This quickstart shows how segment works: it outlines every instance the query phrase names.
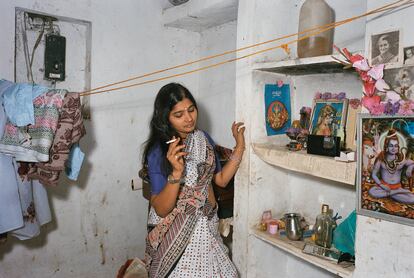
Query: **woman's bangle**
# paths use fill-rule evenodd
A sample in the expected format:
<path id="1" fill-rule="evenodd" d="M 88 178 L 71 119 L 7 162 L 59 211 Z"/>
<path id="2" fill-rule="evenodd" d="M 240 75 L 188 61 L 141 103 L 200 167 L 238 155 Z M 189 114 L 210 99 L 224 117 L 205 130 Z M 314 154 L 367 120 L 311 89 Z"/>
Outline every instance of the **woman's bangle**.
<path id="1" fill-rule="evenodd" d="M 171 174 L 167 176 L 167 182 L 171 184 L 183 184 L 185 183 L 185 179 L 182 175 L 181 177 L 177 179 Z"/>

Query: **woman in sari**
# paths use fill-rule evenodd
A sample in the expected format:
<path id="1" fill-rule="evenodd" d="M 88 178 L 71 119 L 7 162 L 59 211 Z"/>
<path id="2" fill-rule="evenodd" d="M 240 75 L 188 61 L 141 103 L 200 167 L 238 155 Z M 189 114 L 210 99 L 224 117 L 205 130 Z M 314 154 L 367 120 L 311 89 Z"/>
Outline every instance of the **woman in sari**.
<path id="1" fill-rule="evenodd" d="M 146 244 L 146 261 L 149 277 L 238 277 L 235 267 L 228 256 L 228 250 L 224 245 L 218 231 L 217 205 L 212 187 L 212 181 L 224 188 L 237 171 L 245 148 L 244 133 L 244 128 L 241 123 L 233 123 L 232 132 L 236 142 L 236 146 L 229 161 L 221 168 L 217 157 L 214 151 L 214 142 L 206 132 L 199 130 L 196 126 L 198 113 L 196 101 L 188 90 L 182 85 L 175 83 L 170 83 L 161 88 L 155 99 L 154 110 L 150 125 L 150 134 L 145 146 L 143 157 L 143 163 L 147 166 L 151 184 L 150 214 L 148 219 L 149 229 Z"/>

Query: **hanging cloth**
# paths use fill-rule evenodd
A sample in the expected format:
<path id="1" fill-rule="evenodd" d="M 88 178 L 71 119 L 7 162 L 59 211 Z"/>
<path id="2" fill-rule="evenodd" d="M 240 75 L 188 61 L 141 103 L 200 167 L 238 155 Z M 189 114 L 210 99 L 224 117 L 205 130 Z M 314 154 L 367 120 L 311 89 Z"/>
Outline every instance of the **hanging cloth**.
<path id="1" fill-rule="evenodd" d="M 0 234 L 19 228 L 23 226 L 23 220 L 20 203 L 17 180 L 13 164 L 13 158 L 0 153 L 0 182 L 1 180 L 0 189 Z M 2 104 L 4 89 L 8 85 L 12 85 L 13 83 L 8 84 L 2 80 L 0 82 L 0 138 L 3 134 L 6 123 L 6 115 Z"/>
<path id="2" fill-rule="evenodd" d="M 42 184 L 38 181 L 29 181 L 20 177 L 17 172 L 18 170 L 18 166 L 15 162 L 15 170 L 17 178 L 20 201 L 20 210 L 23 216 L 23 227 L 12 231 L 9 234 L 16 237 L 21 240 L 26 240 L 38 236 L 40 233 L 40 227 L 52 220 L 47 193 L 47 192 Z"/>
<path id="3" fill-rule="evenodd" d="M 39 86 L 41 85 L 22 83 L 12 83 L 13 85 L 7 88 L 3 95 L 3 102 L 5 109 L 6 114 L 11 123 L 16 126 L 21 127 L 29 125 L 29 124 L 34 125 L 35 123 L 34 109 L 33 100 L 37 97 L 49 90 L 47 87 Z"/>
<path id="4" fill-rule="evenodd" d="M 0 152 L 10 155 L 15 157 L 17 161 L 36 162 L 45 162 L 49 161 L 49 150 L 52 144 L 58 121 L 59 115 L 59 111 L 62 106 L 64 97 L 68 91 L 57 89 L 55 90 L 51 90 L 35 98 L 33 102 L 35 114 L 35 124 L 24 127 L 16 127 L 8 120 L 6 124 L 5 132 L 0 142 Z"/>
<path id="5" fill-rule="evenodd" d="M 81 105 L 80 98 L 78 93 L 68 93 L 64 98 L 55 135 L 53 141 L 52 147 L 50 149 L 50 158 L 48 162 L 30 163 L 21 163 L 20 175 L 26 174 L 29 180 L 37 179 L 44 185 L 51 186 L 57 186 L 60 174 L 64 170 L 67 163 L 72 146 L 76 145 L 79 141 L 86 133 L 81 114 Z M 74 167 L 75 170 L 77 165 L 80 167 L 77 163 Z M 78 151 L 78 148 L 73 149 Z"/>

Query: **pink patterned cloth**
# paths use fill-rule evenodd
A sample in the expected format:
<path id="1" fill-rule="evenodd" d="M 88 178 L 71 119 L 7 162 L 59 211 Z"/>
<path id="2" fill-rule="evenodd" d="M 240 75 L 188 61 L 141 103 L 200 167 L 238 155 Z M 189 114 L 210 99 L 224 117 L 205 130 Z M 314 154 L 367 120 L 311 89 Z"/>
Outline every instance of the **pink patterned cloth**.
<path id="1" fill-rule="evenodd" d="M 62 106 L 67 90 L 53 89 L 39 96 L 33 100 L 35 120 L 35 124 L 22 127 L 15 126 L 8 120 L 6 124 L 5 131 L 1 140 L 0 141 L 0 152 L 4 153 L 8 155 L 14 156 L 17 161 L 38 162 L 45 162 L 49 161 L 49 150 L 52 144 L 54 135 L 57 127 L 59 116 L 59 111 Z"/>

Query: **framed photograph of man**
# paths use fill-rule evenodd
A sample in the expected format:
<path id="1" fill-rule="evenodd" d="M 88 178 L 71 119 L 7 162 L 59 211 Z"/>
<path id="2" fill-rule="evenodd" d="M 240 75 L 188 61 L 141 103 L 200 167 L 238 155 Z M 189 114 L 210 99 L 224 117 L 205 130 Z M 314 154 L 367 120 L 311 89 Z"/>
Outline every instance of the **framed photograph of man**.
<path id="1" fill-rule="evenodd" d="M 404 65 L 414 65 L 414 46 L 408 46 L 410 47 L 406 47 L 403 49 L 404 57 Z"/>
<path id="2" fill-rule="evenodd" d="M 371 35 L 369 51 L 369 60 L 371 65 L 385 64 L 386 68 L 389 68 L 399 66 L 403 64 L 403 55 L 401 43 L 401 30 L 394 30 L 381 33 Z"/>
<path id="3" fill-rule="evenodd" d="M 357 186 L 357 213 L 363 215 L 414 226 L 414 130 L 414 116 L 375 116 L 368 114 L 360 114 L 358 118 L 358 161 L 357 167 L 358 171 Z"/>
<path id="4" fill-rule="evenodd" d="M 396 92 L 403 98 L 406 98 L 414 100 L 414 65 L 412 66 L 406 66 L 398 68 L 388 69 L 384 70 L 384 79 L 391 88 Z"/>
<path id="5" fill-rule="evenodd" d="M 310 134 L 314 135 L 333 136 L 337 136 L 341 137 L 341 140 L 344 140 L 344 128 L 346 123 L 346 119 L 348 106 L 348 99 L 344 99 L 340 100 L 336 99 L 330 99 L 326 100 L 322 99 L 315 99 L 313 105 L 311 120 Z"/>

